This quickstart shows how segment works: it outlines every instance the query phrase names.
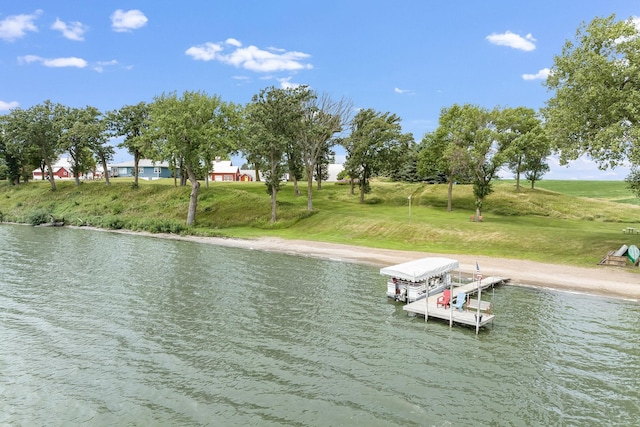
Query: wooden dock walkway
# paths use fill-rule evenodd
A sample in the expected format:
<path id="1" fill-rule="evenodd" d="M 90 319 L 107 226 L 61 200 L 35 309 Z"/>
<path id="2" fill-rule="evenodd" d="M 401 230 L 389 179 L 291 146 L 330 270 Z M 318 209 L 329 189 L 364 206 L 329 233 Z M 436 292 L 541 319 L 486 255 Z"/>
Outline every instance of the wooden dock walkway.
<path id="1" fill-rule="evenodd" d="M 492 276 L 481 280 L 480 285 L 481 289 L 483 290 L 508 282 L 510 279 L 502 277 L 496 276 Z M 464 292 L 468 295 L 472 295 L 478 292 L 478 284 L 476 280 L 467 284 L 460 286 L 454 286 L 455 293 L 460 292 Z"/>
<path id="2" fill-rule="evenodd" d="M 437 307 L 437 299 L 444 293 L 438 293 L 408 304 L 403 307 L 405 311 L 424 316 L 426 322 L 429 316 L 449 321 L 451 326 L 455 323 L 457 323 L 476 327 L 476 334 L 480 327 L 492 322 L 495 316 L 490 313 L 491 307 L 491 302 L 468 299 L 468 303 L 464 309 L 460 310 L 450 306 L 447 308 L 441 306 Z M 452 292 L 452 298 L 460 292 L 465 292 L 468 296 L 478 292 L 478 284 L 476 281 L 460 286 L 454 286 Z M 483 290 L 498 285 L 503 284 L 509 280 L 508 278 L 498 277 L 489 277 L 480 281 L 480 288 Z M 477 314 L 478 304 L 480 304 L 480 320 L 477 319 Z"/>

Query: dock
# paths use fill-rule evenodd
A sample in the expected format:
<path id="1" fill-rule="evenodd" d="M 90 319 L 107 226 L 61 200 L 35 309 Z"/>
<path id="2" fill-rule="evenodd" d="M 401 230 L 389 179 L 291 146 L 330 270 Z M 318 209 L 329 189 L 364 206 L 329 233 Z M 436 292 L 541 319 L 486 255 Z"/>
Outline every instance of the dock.
<path id="1" fill-rule="evenodd" d="M 467 325 L 476 327 L 476 334 L 479 328 L 486 325 L 494 320 L 495 315 L 491 314 L 491 303 L 487 301 L 478 301 L 478 299 L 468 299 L 465 309 L 459 310 L 451 306 L 447 308 L 441 306 L 437 307 L 437 299 L 444 293 L 438 293 L 408 304 L 403 307 L 405 311 L 417 314 L 425 317 L 425 321 L 430 317 L 437 318 L 449 321 L 451 327 L 455 323 Z M 452 295 L 456 295 L 461 292 L 465 292 L 468 297 L 478 292 L 478 282 L 475 281 L 467 284 L 453 287 Z M 506 283 L 510 279 L 501 277 L 488 277 L 480 281 L 480 289 L 482 290 Z M 478 309 L 478 305 L 480 309 L 480 319 L 477 319 Z"/>

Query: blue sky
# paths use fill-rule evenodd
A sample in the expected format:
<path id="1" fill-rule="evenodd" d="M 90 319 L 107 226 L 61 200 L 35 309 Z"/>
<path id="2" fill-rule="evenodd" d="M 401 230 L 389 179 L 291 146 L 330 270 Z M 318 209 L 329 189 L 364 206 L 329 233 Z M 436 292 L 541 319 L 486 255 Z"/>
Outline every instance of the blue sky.
<path id="1" fill-rule="evenodd" d="M 490 108 L 522 106 L 539 109 L 551 95 L 541 83 L 566 40 L 573 39 L 580 23 L 615 13 L 618 20 L 640 15 L 640 0 L 566 0 L 527 2 L 508 0 L 463 1 L 347 0 L 307 1 L 303 0 L 203 1 L 26 1 L 4 1 L 0 6 L 0 115 L 16 107 L 27 108 L 47 100 L 74 107 L 94 106 L 105 112 L 142 101 L 149 102 L 162 93 L 202 90 L 236 103 L 246 103 L 264 87 L 305 84 L 319 92 L 350 99 L 356 107 L 395 113 L 402 118 L 403 129 L 420 142 L 424 133 L 435 129 L 441 109 L 452 105 L 470 103 Z M 600 171 L 586 158 L 561 168 L 551 160 L 551 171 L 544 179 L 623 179 L 629 170 Z M 116 161 L 129 160 L 127 153 L 119 152 Z"/>

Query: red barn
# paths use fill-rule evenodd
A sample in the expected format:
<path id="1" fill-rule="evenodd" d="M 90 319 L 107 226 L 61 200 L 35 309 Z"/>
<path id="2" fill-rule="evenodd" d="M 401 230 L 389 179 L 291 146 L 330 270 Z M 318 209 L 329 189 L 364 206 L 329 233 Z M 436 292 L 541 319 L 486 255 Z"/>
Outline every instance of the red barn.
<path id="1" fill-rule="evenodd" d="M 53 171 L 54 179 L 65 179 L 74 178 L 70 171 L 66 168 L 62 166 L 54 166 Z M 39 169 L 37 169 L 32 172 L 34 180 L 38 179 L 42 179 L 42 171 Z M 48 174 L 48 172 L 45 168 L 45 179 Z"/>
<path id="2" fill-rule="evenodd" d="M 237 166 L 233 166 L 231 160 L 221 160 L 218 158 L 213 162 L 211 176 L 211 181 L 227 182 L 240 180 L 240 170 Z"/>

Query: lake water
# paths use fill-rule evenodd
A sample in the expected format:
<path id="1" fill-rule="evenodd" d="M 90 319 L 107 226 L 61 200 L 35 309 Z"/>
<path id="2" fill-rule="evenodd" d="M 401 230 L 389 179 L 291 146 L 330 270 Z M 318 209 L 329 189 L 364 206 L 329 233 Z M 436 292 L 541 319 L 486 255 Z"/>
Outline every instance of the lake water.
<path id="1" fill-rule="evenodd" d="M 203 244 L 86 230 L 0 225 L 0 426 L 132 425 L 147 426 L 564 426 L 637 425 L 640 419 L 640 307 L 634 302 L 508 286 L 482 293 L 495 305 L 496 321 L 476 337 L 474 329 L 410 316 L 385 296 L 385 280 L 374 267 Z"/>

